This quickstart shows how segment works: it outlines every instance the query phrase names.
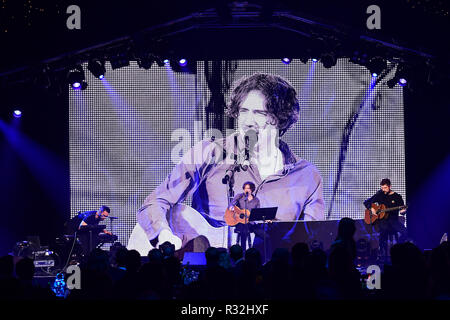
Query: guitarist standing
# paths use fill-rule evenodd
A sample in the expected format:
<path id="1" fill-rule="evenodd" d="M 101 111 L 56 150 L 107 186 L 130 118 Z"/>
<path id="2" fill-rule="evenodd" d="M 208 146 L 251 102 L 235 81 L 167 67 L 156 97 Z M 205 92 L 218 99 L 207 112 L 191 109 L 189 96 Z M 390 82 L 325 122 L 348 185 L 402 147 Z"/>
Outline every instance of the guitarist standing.
<path id="1" fill-rule="evenodd" d="M 386 256 L 387 242 L 389 234 L 400 233 L 399 242 L 404 242 L 407 238 L 407 230 L 403 224 L 399 220 L 399 213 L 403 215 L 406 213 L 406 208 L 401 210 L 394 210 L 387 213 L 387 218 L 380 219 L 377 224 L 379 229 L 380 236 L 379 241 L 380 250 L 382 255 Z M 367 209 L 371 210 L 373 215 L 377 214 L 375 209 L 371 205 L 376 203 L 385 205 L 387 209 L 402 206 L 404 206 L 404 202 L 402 196 L 391 189 L 391 181 L 386 178 L 381 180 L 380 184 L 381 188 L 377 193 L 370 198 L 364 201 L 364 205 Z"/>

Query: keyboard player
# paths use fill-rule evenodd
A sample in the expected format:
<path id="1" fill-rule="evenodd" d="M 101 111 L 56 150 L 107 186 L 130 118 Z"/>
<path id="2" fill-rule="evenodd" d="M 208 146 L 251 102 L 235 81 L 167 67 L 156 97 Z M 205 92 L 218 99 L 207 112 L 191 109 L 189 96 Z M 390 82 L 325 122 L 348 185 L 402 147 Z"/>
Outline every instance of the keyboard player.
<path id="1" fill-rule="evenodd" d="M 103 221 L 109 216 L 110 212 L 110 208 L 104 205 L 103 205 L 96 211 L 88 211 L 80 213 L 79 216 L 81 218 L 81 222 L 78 229 L 82 229 L 83 226 L 94 226 L 99 225 L 100 222 Z M 112 235 L 112 233 L 105 229 L 101 232 L 110 235 Z"/>
<path id="2" fill-rule="evenodd" d="M 77 217 L 80 222 L 78 229 L 79 238 L 82 243 L 85 254 L 91 251 L 96 247 L 100 246 L 105 243 L 112 243 L 117 240 L 117 236 L 113 234 L 105 228 L 103 230 L 99 224 L 99 223 L 103 221 L 109 217 L 110 212 L 110 208 L 104 205 L 103 205 L 96 211 L 88 211 L 79 213 Z"/>

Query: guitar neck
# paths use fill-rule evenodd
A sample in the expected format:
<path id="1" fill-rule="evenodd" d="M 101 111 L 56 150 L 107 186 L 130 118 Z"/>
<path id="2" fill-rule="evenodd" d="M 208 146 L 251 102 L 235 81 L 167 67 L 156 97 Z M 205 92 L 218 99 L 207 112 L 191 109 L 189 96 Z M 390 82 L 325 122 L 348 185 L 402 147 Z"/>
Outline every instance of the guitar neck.
<path id="1" fill-rule="evenodd" d="M 389 208 L 379 211 L 382 212 L 388 212 L 401 209 L 405 208 L 405 206 L 399 206 L 395 207 Z"/>

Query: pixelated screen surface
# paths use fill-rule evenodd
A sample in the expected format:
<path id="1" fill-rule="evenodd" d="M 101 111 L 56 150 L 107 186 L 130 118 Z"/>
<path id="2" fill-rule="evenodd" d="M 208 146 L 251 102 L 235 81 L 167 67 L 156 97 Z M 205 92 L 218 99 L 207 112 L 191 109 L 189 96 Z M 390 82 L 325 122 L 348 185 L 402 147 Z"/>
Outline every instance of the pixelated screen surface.
<path id="1" fill-rule="evenodd" d="M 205 74 L 206 62 L 198 61 L 195 73 L 174 72 L 167 63 L 164 67 L 153 66 L 150 70 L 141 69 L 133 60 L 128 67 L 112 70 L 108 62 L 105 80 L 98 80 L 86 71 L 87 89 L 80 91 L 70 89 L 69 97 L 71 214 L 75 215 L 79 211 L 92 210 L 107 204 L 111 209 L 111 215 L 120 218 L 106 223 L 125 246 L 136 222 L 136 214 L 146 198 L 166 177 L 175 165 L 174 147 L 181 142 L 173 137 L 174 130 L 185 130 L 191 139 L 184 139 L 182 150 L 186 150 L 202 137 L 207 127 L 206 107 L 211 96 Z M 287 65 L 276 59 L 234 61 L 230 78 L 232 82 L 257 72 L 276 74 L 290 82 L 297 91 L 300 104 L 300 119 L 282 138 L 296 155 L 314 164 L 322 174 L 326 219 L 339 219 L 343 217 L 363 219 L 364 209 L 362 202 L 377 191 L 382 178 L 390 177 L 395 191 L 401 194 L 406 202 L 403 95 L 401 87 L 389 88 L 385 82 L 374 83 L 368 69 L 340 58 L 335 66 L 327 70 L 320 62 L 309 61 L 305 64 L 295 59 Z M 227 90 L 225 100 L 230 95 Z"/>

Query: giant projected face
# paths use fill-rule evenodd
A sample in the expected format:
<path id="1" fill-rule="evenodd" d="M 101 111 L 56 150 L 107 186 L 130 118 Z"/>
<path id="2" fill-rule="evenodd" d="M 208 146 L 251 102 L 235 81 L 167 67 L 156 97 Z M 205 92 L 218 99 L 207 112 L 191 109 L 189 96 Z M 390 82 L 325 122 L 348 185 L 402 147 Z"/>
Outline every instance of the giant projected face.
<path id="1" fill-rule="evenodd" d="M 168 66 L 144 70 L 132 63 L 129 67 L 113 71 L 109 68 L 103 81 L 88 76 L 89 87 L 84 91 L 70 91 L 71 212 L 94 209 L 103 204 L 110 206 L 112 215 L 119 217 L 112 231 L 119 235 L 119 241 L 126 244 L 137 221 L 141 232 L 133 232 L 134 238 L 147 243 L 141 253 L 151 248 L 148 239 L 154 239 L 163 229 L 162 238 L 185 243 L 195 235 L 206 234 L 211 244 L 217 246 L 227 246 L 228 234 L 223 226 L 223 216 L 228 203 L 227 185 L 221 183 L 233 161 L 233 153 L 243 157 L 245 143 L 238 131 L 222 132 L 207 130 L 227 123 L 225 117 L 207 108 L 218 92 L 211 92 L 210 78 L 204 63 L 197 63 L 197 74 L 175 73 Z M 253 181 L 257 187 L 256 194 L 262 207 L 278 206 L 277 218 L 286 220 L 307 219 L 339 219 L 345 216 L 360 220 L 365 210 L 361 202 L 375 192 L 382 178 L 389 177 L 398 193 L 405 194 L 403 112 L 401 87 L 390 89 L 384 83 L 374 84 L 368 70 L 341 59 L 335 67 L 326 70 L 320 63 L 294 61 L 286 65 L 277 60 L 237 61 L 229 74 L 230 81 L 236 86 L 238 80 L 260 72 L 279 76 L 293 87 L 299 102 L 298 121 L 294 122 L 282 137 L 282 143 L 267 138 L 268 143 L 273 142 L 276 147 L 270 155 L 267 170 L 258 170 L 258 157 L 253 152 L 250 158 L 250 170 L 235 173 L 234 193 L 238 196 L 245 181 Z M 280 129 L 284 113 L 274 112 L 278 117 L 275 122 L 268 121 Z M 221 91 L 227 102 L 233 89 Z M 238 136 L 236 152 L 234 146 L 234 136 Z M 266 93 L 266 99 L 275 97 Z"/>

